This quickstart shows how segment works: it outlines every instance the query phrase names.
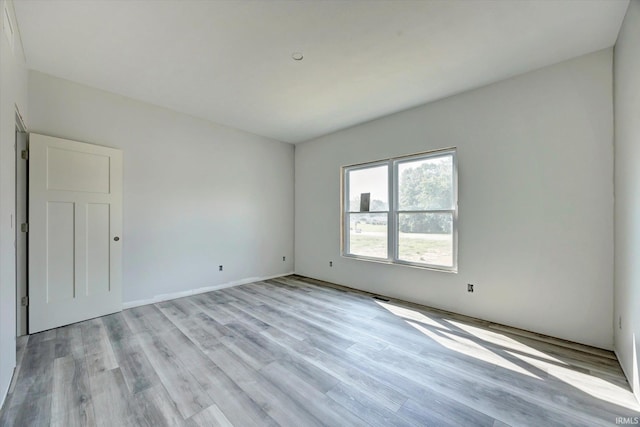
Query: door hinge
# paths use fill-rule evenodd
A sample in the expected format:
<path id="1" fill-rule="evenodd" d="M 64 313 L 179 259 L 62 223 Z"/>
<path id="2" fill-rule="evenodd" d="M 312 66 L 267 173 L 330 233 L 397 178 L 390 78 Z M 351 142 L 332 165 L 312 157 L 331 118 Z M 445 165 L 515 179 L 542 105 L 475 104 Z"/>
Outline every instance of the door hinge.
<path id="1" fill-rule="evenodd" d="M 24 306 L 28 306 L 29 304 L 29 297 L 27 296 L 25 296 L 21 298 L 21 305 Z"/>
<path id="2" fill-rule="evenodd" d="M 29 227 L 28 223 L 22 223 L 21 226 L 21 232 L 27 232 L 29 231 Z"/>
<path id="3" fill-rule="evenodd" d="M 28 160 L 29 156 L 29 154 L 28 150 L 21 150 L 21 158 L 25 160 Z"/>

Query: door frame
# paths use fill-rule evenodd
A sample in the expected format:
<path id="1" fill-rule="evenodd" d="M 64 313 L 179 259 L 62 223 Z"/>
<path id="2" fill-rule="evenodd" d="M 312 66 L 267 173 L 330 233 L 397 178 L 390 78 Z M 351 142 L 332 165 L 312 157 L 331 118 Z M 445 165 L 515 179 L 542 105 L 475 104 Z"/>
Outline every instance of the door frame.
<path id="1" fill-rule="evenodd" d="M 15 222 L 15 238 L 14 242 L 15 252 L 16 309 L 16 336 L 28 335 L 28 305 L 24 304 L 22 298 L 26 296 L 28 301 L 28 240 L 26 234 L 21 231 L 21 224 L 27 222 L 28 214 L 28 160 L 22 158 L 22 150 L 28 150 L 28 136 L 26 126 L 16 106 L 15 117 L 15 134 L 14 138 L 15 158 L 15 210 L 14 214 Z M 24 134 L 25 138 L 20 138 L 20 134 Z"/>

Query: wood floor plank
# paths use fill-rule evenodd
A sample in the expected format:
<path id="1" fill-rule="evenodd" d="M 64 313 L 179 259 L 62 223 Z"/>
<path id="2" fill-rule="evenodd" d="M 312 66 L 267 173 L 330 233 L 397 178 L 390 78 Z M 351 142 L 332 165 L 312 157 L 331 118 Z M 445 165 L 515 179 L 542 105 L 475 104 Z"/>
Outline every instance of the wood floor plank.
<path id="1" fill-rule="evenodd" d="M 177 328 L 159 309 L 156 305 L 146 305 L 122 311 L 130 330 L 134 333 L 161 333 L 168 330 Z"/>
<path id="2" fill-rule="evenodd" d="M 264 322 L 255 323 L 251 319 L 251 310 L 246 308 L 245 316 L 238 316 L 234 321 L 239 322 L 268 338 L 274 344 L 287 350 L 286 356 L 281 356 L 286 363 L 298 367 L 298 372 L 304 374 L 304 380 L 322 391 L 326 391 L 335 386 L 338 380 L 355 387 L 365 390 L 371 400 L 377 404 L 392 411 L 397 411 L 408 398 L 376 380 L 374 376 L 369 376 L 353 368 L 350 364 L 343 361 L 343 357 L 334 357 L 314 347 L 307 342 L 296 339 L 286 334 L 286 332 L 271 326 L 264 328 Z M 262 345 L 269 348 L 268 344 Z"/>
<path id="3" fill-rule="evenodd" d="M 139 307 L 19 339 L 16 370 L 0 415 L 0 426 L 239 426 L 426 426 L 533 426 L 614 425 L 617 417 L 640 417 L 640 409 L 612 353 L 459 315 L 354 290 L 318 280 L 293 275 Z"/>
<path id="4" fill-rule="evenodd" d="M 361 300 L 359 309 L 354 309 L 353 303 L 346 303 L 341 300 L 337 300 L 334 294 L 332 299 L 322 292 L 310 291 L 292 291 L 277 285 L 281 282 L 275 281 L 266 281 L 263 286 L 246 287 L 257 293 L 291 307 L 296 308 L 307 305 L 313 314 L 326 314 L 334 319 L 355 321 L 360 323 L 364 319 L 371 319 L 380 314 L 380 310 L 376 307 L 363 305 Z"/>
<path id="5" fill-rule="evenodd" d="M 7 425 L 21 426 L 42 425 L 48 425 L 48 421 L 50 418 L 51 398 L 51 394 L 45 395 L 37 395 L 29 399 L 29 401 L 25 402 L 18 406 L 12 406 L 8 408 L 10 414 Z"/>
<path id="6" fill-rule="evenodd" d="M 334 376 L 335 372 L 319 368 L 306 357 L 302 355 L 285 344 L 293 342 L 290 340 L 273 340 L 267 335 L 263 333 L 267 330 L 251 331 L 249 327 L 245 327 L 241 322 L 229 324 L 231 328 L 259 345 L 270 357 L 271 361 L 278 360 L 287 366 L 296 370 L 298 376 L 306 382 L 320 391 L 325 392 L 334 387 L 339 380 Z M 307 344 L 296 340 L 294 346 L 304 346 Z"/>
<path id="7" fill-rule="evenodd" d="M 221 347 L 217 346 L 212 349 L 204 349 L 201 353 L 196 345 L 191 347 L 182 342 L 183 338 L 174 335 L 172 343 L 180 348 L 178 355 L 214 403 L 234 425 L 242 426 L 246 425 L 274 426 L 278 425 L 267 413 L 264 408 L 257 404 L 247 393 L 243 391 L 237 383 L 239 379 L 230 372 L 226 372 L 217 365 L 215 355 L 219 355 L 218 351 Z"/>
<path id="8" fill-rule="evenodd" d="M 179 327 L 180 331 L 192 341 L 201 351 L 210 350 L 215 350 L 223 345 L 221 340 L 227 335 L 226 326 L 222 325 L 203 312 L 195 314 L 192 318 L 182 323 Z"/>
<path id="9" fill-rule="evenodd" d="M 398 412 L 399 416 L 409 421 L 414 425 L 428 425 L 449 426 L 453 427 L 462 426 L 487 427 L 493 427 L 498 423 L 506 424 L 496 420 L 480 412 L 467 408 L 460 410 L 460 403 L 440 396 L 437 398 L 419 401 L 409 398 Z"/>
<path id="10" fill-rule="evenodd" d="M 102 427 L 108 427 L 116 425 L 121 426 L 134 426 L 138 424 L 135 409 L 133 402 L 125 384 L 124 379 L 120 370 L 117 368 L 112 370 L 97 372 L 89 378 L 91 394 L 95 415 L 96 425 Z"/>
<path id="11" fill-rule="evenodd" d="M 225 294 L 229 295 L 235 299 L 237 303 L 239 303 L 247 307 L 252 307 L 257 305 L 261 305 L 265 304 L 261 302 L 257 302 L 252 299 L 247 297 L 246 292 L 242 291 L 241 287 L 235 287 L 233 288 L 228 288 L 224 290 Z"/>
<path id="12" fill-rule="evenodd" d="M 30 335 L 22 335 L 24 336 L 17 337 L 16 340 L 16 361 L 17 365 L 20 365 L 24 356 L 26 348 L 28 344 L 29 339 Z"/>
<path id="13" fill-rule="evenodd" d="M 316 284 L 313 279 L 308 279 L 300 280 L 291 276 L 272 280 L 280 280 L 286 283 L 294 284 L 298 287 L 302 287 L 310 290 L 316 298 L 324 300 L 327 304 L 339 306 L 349 312 L 357 314 L 362 318 L 370 318 L 385 312 L 378 305 L 370 304 L 371 296 L 352 292 L 353 291 L 342 289 L 338 286 L 332 287 L 328 287 L 326 282 L 321 282 L 321 284 Z M 273 281 L 266 281 L 270 283 Z"/>
<path id="14" fill-rule="evenodd" d="M 375 323 L 368 323 L 368 328 L 357 328 L 353 327 L 354 319 L 349 319 L 331 312 L 324 307 L 319 307 L 311 305 L 307 305 L 304 301 L 282 301 L 273 295 L 281 291 L 270 291 L 262 290 L 256 293 L 258 294 L 257 298 L 263 298 L 275 307 L 287 313 L 326 331 L 338 336 L 345 340 L 346 344 L 361 341 L 366 341 L 368 345 L 383 348 L 389 344 L 384 341 L 379 339 L 371 330 L 375 327 Z M 358 319 L 361 323 L 363 319 Z"/>
<path id="15" fill-rule="evenodd" d="M 419 350 L 421 346 L 423 346 L 424 337 L 413 333 L 404 333 L 404 331 L 399 331 L 402 333 L 394 333 L 394 330 L 387 328 L 388 332 L 387 335 L 395 337 L 400 336 L 402 339 L 400 345 L 406 347 L 406 342 L 414 343 L 414 350 Z M 503 358 L 483 348 L 475 348 L 476 353 L 481 350 L 488 354 L 484 357 L 492 357 L 497 367 Z M 537 370 L 537 375 L 547 377 L 546 373 Z M 486 373 L 486 366 L 481 366 L 481 370 L 483 374 Z M 475 364 L 475 360 L 472 359 L 467 361 L 467 363 Z M 433 354 L 433 346 L 428 353 L 422 352 L 426 354 Z M 596 412 L 601 408 L 595 408 Z M 527 386 L 526 382 L 521 385 Z M 375 332 L 380 332 L 378 328 Z M 510 381 L 508 377 L 505 380 Z M 407 326 L 402 324 L 399 326 Z M 441 354 L 444 352 L 438 352 Z"/>
<path id="16" fill-rule="evenodd" d="M 159 383 L 158 375 L 152 366 L 139 341 L 139 337 L 132 337 L 113 342 L 113 348 L 117 363 L 123 374 L 125 382 L 129 391 L 134 394 L 153 387 Z"/>
<path id="17" fill-rule="evenodd" d="M 101 318 L 109 338 L 112 343 L 125 339 L 133 338 L 134 333 L 129 326 L 125 318 L 125 312 L 119 312 L 112 314 L 108 315 Z"/>
<path id="18" fill-rule="evenodd" d="M 378 381 L 376 373 L 370 374 L 361 371 L 349 361 L 346 352 L 338 352 L 339 356 L 322 351 L 304 341 L 299 341 L 280 330 L 272 328 L 261 332 L 263 335 L 285 347 L 293 354 L 297 355 L 307 362 L 306 370 L 310 369 L 310 365 L 330 375 L 331 380 L 325 380 L 321 383 L 314 383 L 311 376 L 305 376 L 304 380 L 320 390 L 327 390 L 335 385 L 336 380 L 362 390 L 367 393 L 370 400 L 375 401 L 376 405 L 386 408 L 391 411 L 397 411 L 407 399 L 405 395 L 390 387 Z M 312 376 L 317 377 L 317 372 Z"/>
<path id="19" fill-rule="evenodd" d="M 45 333 L 35 334 L 31 337 L 24 357 L 16 386 L 10 400 L 10 407 L 14 409 L 11 418 L 15 425 L 41 425 L 48 424 L 51 416 L 51 406 L 53 386 L 53 363 L 55 359 L 55 330 L 53 334 L 49 332 Z"/>
<path id="20" fill-rule="evenodd" d="M 82 329 L 82 324 L 74 324 L 59 328 L 58 327 L 55 341 L 55 357 L 71 357 L 75 359 L 84 361 L 86 356 L 85 343 L 83 342 Z"/>
<path id="21" fill-rule="evenodd" d="M 230 315 L 225 308 L 230 302 L 228 301 L 238 301 L 229 297 L 222 298 L 223 302 L 217 302 L 215 298 L 210 295 L 214 293 L 207 293 L 205 294 L 197 295 L 193 297 L 193 302 L 199 309 L 210 317 L 214 319 L 219 323 L 223 325 L 235 317 Z"/>
<path id="22" fill-rule="evenodd" d="M 459 371 L 455 367 L 447 368 L 440 365 L 436 366 L 430 365 L 426 357 L 422 360 L 413 357 L 408 353 L 394 351 L 390 348 L 374 354 L 368 353 L 359 355 L 377 363 L 381 367 L 390 367 L 404 376 L 407 380 L 411 379 L 425 385 L 425 390 L 433 390 L 448 397 L 456 399 L 465 405 L 490 416 L 511 423 L 533 424 L 540 423 L 547 426 L 570 426 L 595 425 L 595 420 L 580 413 L 571 411 L 569 407 L 559 411 L 551 405 L 545 405 L 530 400 L 530 396 L 521 393 L 513 394 L 501 387 L 493 384 L 489 381 L 481 382 L 476 381 L 477 377 L 468 377 L 464 371 Z"/>
<path id="23" fill-rule="evenodd" d="M 350 387 L 343 383 L 339 383 L 326 393 L 329 397 L 361 418 L 368 424 L 372 426 L 383 427 L 391 426 L 406 427 L 412 426 L 412 424 L 403 418 L 383 407 L 377 405 L 364 393 L 354 387 Z"/>
<path id="24" fill-rule="evenodd" d="M 330 426 L 346 425 L 353 426 L 365 426 L 368 424 L 361 418 L 330 398 L 324 393 L 307 383 L 293 372 L 288 366 L 284 365 L 280 362 L 276 361 L 266 366 L 260 370 L 261 374 L 273 382 L 280 384 L 282 390 L 286 392 L 288 396 L 299 404 L 305 407 L 308 412 L 325 425 Z"/>
<path id="25" fill-rule="evenodd" d="M 474 346 L 465 347 L 465 342 L 461 347 L 457 347 L 461 343 L 457 342 L 456 347 L 460 353 L 455 360 L 443 353 L 443 348 L 432 348 L 423 352 L 422 356 L 406 355 L 414 362 L 424 366 L 428 365 L 434 369 L 448 369 L 452 366 L 458 365 L 460 371 L 464 371 L 466 376 L 501 387 L 516 394 L 523 393 L 529 398 L 550 406 L 558 404 L 564 407 L 584 408 L 580 411 L 595 416 L 607 414 L 614 419 L 618 410 L 611 405 L 607 405 L 600 401 L 592 401 L 572 393 L 573 387 L 556 378 L 562 374 L 549 375 L 555 365 L 547 366 L 542 362 L 515 356 L 508 352 L 490 351 L 485 348 Z M 476 354 L 481 354 L 487 351 L 494 359 L 485 356 L 480 362 L 469 355 Z M 391 347 L 387 350 L 397 355 L 403 350 Z M 564 368 L 556 368 L 564 373 L 575 371 Z M 587 375 L 578 373 L 577 377 L 587 378 Z M 612 393 L 616 389 L 612 386 L 607 389 Z M 476 344 L 471 339 L 469 343 Z M 586 406 L 587 401 L 592 402 Z"/>
<path id="26" fill-rule="evenodd" d="M 80 324 L 82 333 L 82 337 L 85 356 L 87 362 L 88 370 L 92 376 L 104 372 L 109 371 L 118 367 L 118 364 L 114 354 L 110 340 L 101 318 L 86 320 Z"/>
<path id="27" fill-rule="evenodd" d="M 279 304 L 263 304 L 252 306 L 252 312 L 263 314 L 273 321 L 274 318 L 278 318 L 283 322 L 288 323 L 287 330 L 298 330 L 302 332 L 297 336 L 299 336 L 317 343 L 322 346 L 327 345 L 334 347 L 347 348 L 356 342 L 334 331 L 328 327 L 320 326 L 304 316 L 298 314 Z M 254 302 L 251 296 L 246 296 L 247 300 Z M 235 292 L 241 292 L 240 290 Z"/>
<path id="28" fill-rule="evenodd" d="M 239 322 L 250 325 L 254 330 L 259 330 L 259 331 L 268 329 L 272 326 L 268 323 L 262 321 L 251 314 L 251 308 L 246 307 L 239 303 L 229 302 L 225 307 L 230 316 L 234 318 L 226 323 Z"/>
<path id="29" fill-rule="evenodd" d="M 92 425 L 96 424 L 93 402 L 89 382 L 89 375 L 85 360 L 77 359 L 72 356 L 58 358 L 54 360 L 51 422 L 51 426 L 71 427 Z"/>
<path id="30" fill-rule="evenodd" d="M 154 335 L 146 333 L 142 333 L 140 337 L 140 342 L 144 352 L 180 413 L 186 419 L 213 404 L 213 401 L 201 387 L 197 379 L 193 377 L 187 368 L 177 356 L 172 348 L 168 346 L 160 334 Z"/>
<path id="31" fill-rule="evenodd" d="M 233 424 L 229 421 L 221 410 L 216 405 L 212 405 L 201 412 L 192 416 L 185 425 L 187 427 L 233 427 Z"/>
<path id="32" fill-rule="evenodd" d="M 159 427 L 182 426 L 185 424 L 184 419 L 168 394 L 165 388 L 160 383 L 150 388 L 148 388 L 136 393 L 132 398 L 133 411 L 135 411 L 136 423 L 139 426 L 152 427 Z"/>
<path id="33" fill-rule="evenodd" d="M 212 388 L 218 390 L 213 397 L 215 403 L 234 426 L 260 426 L 271 427 L 279 425 L 256 403 L 222 370 L 218 370 L 216 374 L 208 378 Z"/>
<path id="34" fill-rule="evenodd" d="M 272 418 L 282 426 L 321 426 L 319 422 L 299 404 L 291 399 L 286 392 L 281 390 L 278 386 L 282 381 L 275 384 L 269 381 L 230 350 L 226 349 L 220 349 L 214 352 L 209 353 L 209 357 L 225 372 L 232 377 L 238 386 Z"/>
<path id="35" fill-rule="evenodd" d="M 153 387 L 159 383 L 158 375 L 151 365 L 139 342 L 140 337 L 132 332 L 122 313 L 117 313 L 101 318 L 110 341 L 117 366 L 121 369 L 124 380 L 130 393 L 134 394 Z"/>

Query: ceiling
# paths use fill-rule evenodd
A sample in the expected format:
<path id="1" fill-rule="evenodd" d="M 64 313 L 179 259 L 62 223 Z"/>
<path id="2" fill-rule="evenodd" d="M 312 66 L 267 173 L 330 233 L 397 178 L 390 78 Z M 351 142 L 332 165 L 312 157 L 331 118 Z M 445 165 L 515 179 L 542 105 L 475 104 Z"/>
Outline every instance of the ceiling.
<path id="1" fill-rule="evenodd" d="M 271 138 L 296 143 L 363 122 L 613 45 L 628 5 L 628 0 L 525 0 L 322 1 L 85 0 L 14 0 L 17 19 L 29 68 Z M 304 60 L 293 61 L 292 52 L 303 52 Z"/>

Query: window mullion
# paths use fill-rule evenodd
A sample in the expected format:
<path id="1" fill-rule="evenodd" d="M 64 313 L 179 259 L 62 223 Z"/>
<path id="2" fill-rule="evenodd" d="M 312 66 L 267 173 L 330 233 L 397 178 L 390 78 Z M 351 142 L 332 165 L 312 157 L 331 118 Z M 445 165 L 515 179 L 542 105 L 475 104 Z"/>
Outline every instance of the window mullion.
<path id="1" fill-rule="evenodd" d="M 389 226 L 388 230 L 389 240 L 388 256 L 391 261 L 395 261 L 397 258 L 397 253 L 398 239 L 397 234 L 398 230 L 397 223 L 397 190 L 396 192 L 397 182 L 396 165 L 394 161 L 390 159 L 388 168 L 389 170 L 389 183 L 388 187 L 389 191 L 390 211 L 388 220 Z"/>
<path id="2" fill-rule="evenodd" d="M 343 253 L 350 253 L 350 230 L 351 216 L 349 210 L 349 199 L 350 195 L 349 191 L 350 185 L 349 187 L 350 182 L 348 170 L 344 169 L 344 174 L 343 205 L 343 236 L 342 236 L 344 248 L 343 249 Z"/>

